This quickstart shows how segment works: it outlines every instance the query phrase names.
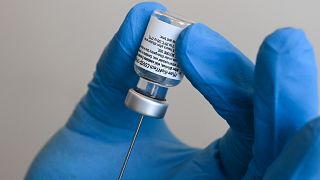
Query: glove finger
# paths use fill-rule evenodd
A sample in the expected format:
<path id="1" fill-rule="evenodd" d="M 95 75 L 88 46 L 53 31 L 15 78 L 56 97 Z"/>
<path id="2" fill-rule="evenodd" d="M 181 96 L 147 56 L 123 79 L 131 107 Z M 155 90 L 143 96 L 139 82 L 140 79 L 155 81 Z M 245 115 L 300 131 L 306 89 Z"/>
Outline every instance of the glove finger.
<path id="1" fill-rule="evenodd" d="M 253 141 L 253 115 L 252 94 L 253 72 L 254 66 L 250 60 L 246 57 L 235 47 L 222 36 L 202 24 L 194 24 L 183 31 L 178 38 L 176 46 L 177 58 L 183 71 L 192 84 L 210 103 L 219 115 L 227 121 L 231 128 L 219 141 L 218 145 L 221 164 L 227 177 L 231 179 L 238 179 L 244 176 L 252 156 L 251 150 Z M 208 164 L 208 161 L 204 163 Z"/>
<path id="2" fill-rule="evenodd" d="M 206 26 L 202 24 L 195 24 L 185 29 L 180 35 L 177 41 L 176 48 L 176 53 L 179 64 L 188 79 L 192 84 L 211 104 L 220 116 L 227 120 L 232 129 L 238 132 L 252 133 L 252 104 L 251 97 L 252 93 L 253 71 L 254 65 L 236 48 L 223 37 Z"/>
<path id="3" fill-rule="evenodd" d="M 266 169 L 277 156 L 285 144 L 293 135 L 299 129 L 307 123 L 307 119 L 312 119 L 317 115 L 318 107 L 317 82 L 317 72 L 314 54 L 312 47 L 307 38 L 302 30 L 291 28 L 284 28 L 276 31 L 267 37 L 261 46 L 259 51 L 255 70 L 254 91 L 255 141 L 253 148 L 253 158 L 249 167 L 248 176 L 253 176 L 259 179 L 262 177 Z"/>
<path id="4" fill-rule="evenodd" d="M 164 6 L 158 3 L 150 2 L 145 2 L 136 5 L 130 10 L 117 33 L 115 35 L 104 51 L 98 63 L 95 76 L 97 83 L 101 80 L 101 84 L 107 87 L 111 87 L 122 92 L 123 94 L 127 93 L 128 89 L 136 85 L 138 77 L 134 71 L 134 62 L 146 28 L 150 18 L 150 16 L 154 10 L 165 10 Z"/>
<path id="5" fill-rule="evenodd" d="M 320 118 L 317 118 L 309 123 L 291 139 L 281 152 L 279 156 L 276 160 L 268 169 L 264 178 L 265 180 L 272 179 L 272 180 L 279 179 L 319 179 L 320 175 L 320 138 Z"/>

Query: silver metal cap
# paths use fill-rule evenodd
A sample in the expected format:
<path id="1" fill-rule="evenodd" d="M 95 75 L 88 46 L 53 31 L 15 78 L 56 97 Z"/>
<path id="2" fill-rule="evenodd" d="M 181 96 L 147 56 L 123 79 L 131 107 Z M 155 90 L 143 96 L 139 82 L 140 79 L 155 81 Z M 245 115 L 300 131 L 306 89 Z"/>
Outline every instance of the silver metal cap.
<path id="1" fill-rule="evenodd" d="M 128 93 L 125 100 L 125 105 L 132 110 L 141 114 L 152 117 L 157 118 L 163 118 L 165 114 L 168 107 L 168 103 L 164 100 L 159 100 L 152 98 L 149 97 L 138 92 L 133 89 L 129 89 Z"/>

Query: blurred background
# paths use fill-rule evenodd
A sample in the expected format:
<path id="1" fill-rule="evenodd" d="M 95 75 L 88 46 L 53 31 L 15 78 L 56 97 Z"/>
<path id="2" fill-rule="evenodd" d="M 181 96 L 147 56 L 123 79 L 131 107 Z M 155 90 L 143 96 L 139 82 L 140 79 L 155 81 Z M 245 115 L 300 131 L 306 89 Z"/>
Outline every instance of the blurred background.
<path id="1" fill-rule="evenodd" d="M 0 179 L 22 179 L 30 163 L 38 151 L 57 130 L 64 125 L 76 104 L 87 89 L 86 85 L 91 78 L 97 61 L 106 44 L 117 30 L 129 9 L 139 1 L 127 0 L 107 1 L 98 0 L 94 1 L 82 0 L 57 0 L 53 1 L 43 0 L 0 0 L 0 7 L 0 151 Z M 260 44 L 265 36 L 279 27 L 292 26 L 304 28 L 314 46 L 318 60 L 320 51 L 320 22 L 319 1 L 314 0 L 304 1 L 282 0 L 256 1 L 244 0 L 240 1 L 228 0 L 208 0 L 188 1 L 178 0 L 172 1 L 159 1 L 166 5 L 170 11 L 180 14 L 195 21 L 204 23 L 222 34 L 246 54 L 250 59 L 254 61 Z M 166 118 L 169 126 L 175 134 L 188 144 L 199 147 L 204 147 L 215 139 L 221 136 L 227 128 L 226 122 L 217 115 L 213 109 L 197 91 L 193 88 L 186 78 L 180 86 L 170 89 L 168 98 L 170 105 Z"/>

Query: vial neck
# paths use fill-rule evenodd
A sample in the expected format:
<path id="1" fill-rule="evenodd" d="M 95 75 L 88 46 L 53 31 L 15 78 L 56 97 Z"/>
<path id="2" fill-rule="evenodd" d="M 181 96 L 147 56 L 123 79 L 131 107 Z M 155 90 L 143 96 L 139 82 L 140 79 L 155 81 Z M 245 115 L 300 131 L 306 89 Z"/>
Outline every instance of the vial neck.
<path id="1" fill-rule="evenodd" d="M 138 82 L 137 87 L 134 89 L 138 92 L 149 97 L 160 100 L 165 100 L 166 95 L 168 88 L 161 86 L 158 84 L 140 77 L 139 81 Z"/>

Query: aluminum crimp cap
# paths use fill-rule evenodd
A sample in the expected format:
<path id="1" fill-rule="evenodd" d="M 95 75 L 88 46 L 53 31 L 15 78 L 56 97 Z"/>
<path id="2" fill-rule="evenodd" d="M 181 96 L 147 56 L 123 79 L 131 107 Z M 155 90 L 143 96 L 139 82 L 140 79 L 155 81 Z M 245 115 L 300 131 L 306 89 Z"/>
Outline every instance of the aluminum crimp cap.
<path id="1" fill-rule="evenodd" d="M 133 89 L 129 89 L 128 93 L 125 100 L 125 105 L 130 109 L 138 113 L 148 116 L 156 118 L 163 118 L 167 110 L 168 106 L 168 104 L 166 100 L 160 100 L 149 97 L 138 92 Z"/>

